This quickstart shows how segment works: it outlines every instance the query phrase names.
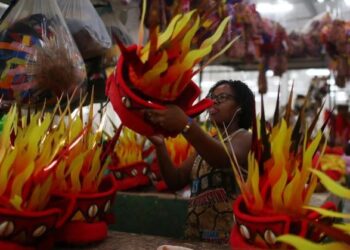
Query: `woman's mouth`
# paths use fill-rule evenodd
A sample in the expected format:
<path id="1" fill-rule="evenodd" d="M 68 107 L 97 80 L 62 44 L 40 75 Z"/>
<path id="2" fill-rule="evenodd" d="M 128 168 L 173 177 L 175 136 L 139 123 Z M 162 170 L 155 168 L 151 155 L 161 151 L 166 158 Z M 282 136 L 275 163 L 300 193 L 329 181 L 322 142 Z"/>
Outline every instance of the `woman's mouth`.
<path id="1" fill-rule="evenodd" d="M 214 115 L 219 112 L 219 110 L 213 107 L 211 107 L 211 109 L 210 107 L 208 111 L 210 115 Z"/>

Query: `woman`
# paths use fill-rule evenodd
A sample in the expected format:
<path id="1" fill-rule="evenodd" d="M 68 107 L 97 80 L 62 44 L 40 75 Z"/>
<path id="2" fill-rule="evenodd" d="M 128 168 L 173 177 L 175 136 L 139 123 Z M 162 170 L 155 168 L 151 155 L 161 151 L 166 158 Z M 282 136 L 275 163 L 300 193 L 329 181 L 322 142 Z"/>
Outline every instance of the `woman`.
<path id="1" fill-rule="evenodd" d="M 150 122 L 167 130 L 174 133 L 182 133 L 195 149 L 196 153 L 183 162 L 181 167 L 175 168 L 168 155 L 162 135 L 149 138 L 155 146 L 162 176 L 171 190 L 178 190 L 191 183 L 191 193 L 185 234 L 187 238 L 216 242 L 228 242 L 233 220 L 232 203 L 238 191 L 236 187 L 229 156 L 217 136 L 211 137 L 194 121 L 187 116 L 178 106 L 170 106 L 165 110 L 147 110 L 144 115 Z M 214 101 L 214 105 L 209 110 L 210 120 L 216 124 L 222 135 L 227 146 L 231 144 L 242 172 L 245 172 L 247 164 L 247 156 L 251 146 L 252 135 L 248 130 L 251 126 L 254 113 L 254 96 L 250 89 L 241 81 L 222 80 L 218 82 L 210 89 L 208 97 Z"/>

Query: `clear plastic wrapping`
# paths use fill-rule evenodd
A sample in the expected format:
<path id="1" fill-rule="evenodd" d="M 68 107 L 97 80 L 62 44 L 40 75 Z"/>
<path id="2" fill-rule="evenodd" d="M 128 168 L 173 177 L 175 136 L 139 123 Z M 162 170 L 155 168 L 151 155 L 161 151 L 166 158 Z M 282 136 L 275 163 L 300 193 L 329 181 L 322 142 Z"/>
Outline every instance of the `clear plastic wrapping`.
<path id="1" fill-rule="evenodd" d="M 25 1 L 19 1 L 8 14 L 1 24 L 0 29 L 0 94 L 3 98 L 3 104 L 10 104 L 14 102 L 19 102 L 23 104 L 35 104 L 44 102 L 51 103 L 56 102 L 57 98 L 63 94 L 71 95 L 75 89 L 83 88 L 86 77 L 85 65 L 73 39 L 67 27 L 56 1 L 52 0 L 27 0 Z"/>
<path id="2" fill-rule="evenodd" d="M 106 50 L 111 47 L 112 42 L 110 37 L 103 22 L 90 1 L 91 0 L 56 0 L 61 10 L 69 29 L 70 30 L 79 49 L 84 59 L 88 59 L 103 55 Z"/>

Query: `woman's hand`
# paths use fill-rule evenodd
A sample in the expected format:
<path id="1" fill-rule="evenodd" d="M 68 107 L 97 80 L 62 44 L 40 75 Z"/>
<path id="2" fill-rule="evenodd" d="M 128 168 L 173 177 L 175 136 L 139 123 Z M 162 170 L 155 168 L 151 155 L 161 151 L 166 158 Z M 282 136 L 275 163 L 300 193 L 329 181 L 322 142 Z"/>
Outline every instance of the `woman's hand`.
<path id="1" fill-rule="evenodd" d="M 155 147 L 156 147 L 160 146 L 165 145 L 164 138 L 162 135 L 155 135 L 147 137 Z"/>
<path id="2" fill-rule="evenodd" d="M 188 121 L 188 117 L 184 112 L 182 109 L 175 105 L 169 105 L 166 109 L 162 110 L 149 109 L 144 111 L 145 119 L 147 120 L 154 125 L 159 127 L 169 132 L 176 133 L 181 133 Z"/>

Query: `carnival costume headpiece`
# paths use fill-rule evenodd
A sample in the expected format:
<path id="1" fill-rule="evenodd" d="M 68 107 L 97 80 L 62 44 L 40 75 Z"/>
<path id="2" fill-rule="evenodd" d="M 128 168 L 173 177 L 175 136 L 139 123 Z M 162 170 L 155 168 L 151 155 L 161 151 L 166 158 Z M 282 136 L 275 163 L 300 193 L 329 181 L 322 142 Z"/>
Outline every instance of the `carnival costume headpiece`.
<path id="1" fill-rule="evenodd" d="M 318 182 L 318 178 L 312 171 L 317 168 L 319 163 L 313 164 L 313 159 L 317 150 L 324 151 L 326 143 L 323 133 L 324 125 L 312 140 L 310 133 L 314 130 L 320 111 L 309 127 L 305 127 L 304 110 L 302 110 L 294 127 L 289 123 L 291 112 L 291 93 L 284 118 L 280 120 L 278 110 L 279 98 L 278 98 L 273 127 L 269 129 L 266 125 L 262 99 L 262 108 L 260 122 L 254 119 L 253 126 L 253 138 L 252 147 L 248 157 L 248 174 L 245 180 L 239 170 L 237 162 L 233 157 L 232 162 L 236 178 L 242 193 L 233 204 L 233 211 L 236 219 L 236 223 L 231 234 L 231 247 L 247 247 L 278 248 L 277 237 L 284 234 L 294 234 L 317 242 L 323 239 L 324 234 L 318 225 L 330 224 L 332 220 L 323 217 L 316 211 L 310 211 L 307 207 Z M 335 205 L 329 202 L 322 206 L 332 211 L 336 209 Z"/>
<path id="2" fill-rule="evenodd" d="M 139 39 L 139 44 L 126 47 L 120 42 L 117 42 L 121 50 L 121 54 L 115 72 L 109 77 L 106 89 L 106 93 L 110 99 L 114 109 L 118 114 L 123 124 L 137 132 L 144 135 L 151 135 L 156 132 L 166 134 L 165 132 L 145 121 L 141 111 L 144 109 L 165 109 L 166 105 L 173 104 L 177 105 L 183 109 L 187 115 L 192 117 L 199 114 L 212 105 L 212 101 L 208 99 L 204 99 L 195 104 L 195 100 L 199 97 L 200 91 L 199 87 L 192 81 L 192 77 L 231 46 L 235 41 L 235 39 L 228 44 L 217 54 L 208 60 L 203 66 L 196 70 L 193 69 L 197 65 L 212 51 L 212 46 L 221 36 L 224 31 L 226 25 L 229 21 L 229 17 L 225 18 L 221 23 L 213 35 L 204 40 L 197 49 L 193 49 L 193 41 L 197 31 L 201 28 L 206 20 L 202 20 L 199 16 L 195 9 L 185 14 L 176 15 L 170 22 L 168 26 L 163 32 L 159 32 L 159 27 L 150 29 L 150 41 L 144 46 L 140 45 L 143 39 L 143 23 L 145 10 L 144 8 L 140 26 Z"/>

